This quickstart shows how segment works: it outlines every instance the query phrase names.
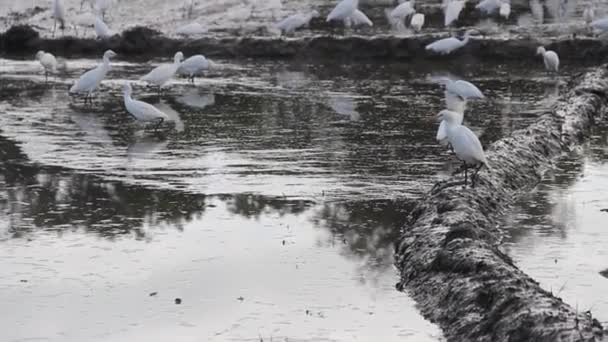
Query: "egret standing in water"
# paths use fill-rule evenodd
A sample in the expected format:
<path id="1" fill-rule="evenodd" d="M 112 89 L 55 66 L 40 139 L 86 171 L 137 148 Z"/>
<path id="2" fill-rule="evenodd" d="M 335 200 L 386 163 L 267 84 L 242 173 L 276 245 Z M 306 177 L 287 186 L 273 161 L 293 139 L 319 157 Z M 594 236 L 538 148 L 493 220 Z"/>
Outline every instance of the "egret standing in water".
<path id="1" fill-rule="evenodd" d="M 51 54 L 45 52 L 41 50 L 42 51 L 38 51 L 36 55 L 36 59 L 37 59 L 44 69 L 45 73 L 45 82 L 49 81 L 48 80 L 48 74 L 51 73 L 56 73 L 57 65 L 57 61 L 55 57 Z"/>
<path id="2" fill-rule="evenodd" d="M 110 69 L 110 58 L 116 57 L 116 53 L 111 50 L 107 50 L 104 54 L 102 63 L 95 68 L 84 73 L 70 89 L 69 92 L 71 94 L 85 94 L 85 104 L 87 101 L 87 99 L 92 103 L 91 95 L 95 91 Z"/>
<path id="3" fill-rule="evenodd" d="M 151 122 L 156 122 L 156 126 L 155 124 L 154 129 L 156 132 L 165 120 L 168 120 L 168 116 L 162 112 L 152 105 L 142 101 L 134 100 L 131 96 L 132 92 L 132 88 L 130 83 L 126 82 L 123 88 L 124 100 L 125 108 L 134 118 L 140 122 L 144 123 Z"/>
<path id="4" fill-rule="evenodd" d="M 463 47 L 468 43 L 470 38 L 470 34 L 474 32 L 473 30 L 466 31 L 462 40 L 460 40 L 454 37 L 445 38 L 434 42 L 430 44 L 425 47 L 426 50 L 435 52 L 436 53 L 443 54 L 447 55 L 454 51 Z"/>
<path id="5" fill-rule="evenodd" d="M 155 68 L 147 74 L 139 79 L 141 80 L 159 87 L 159 92 L 161 92 L 163 87 L 169 80 L 173 78 L 178 70 L 183 59 L 183 52 L 177 52 L 174 56 L 174 62 L 170 64 L 163 64 Z"/>
<path id="6" fill-rule="evenodd" d="M 209 69 L 210 64 L 208 60 L 202 55 L 195 55 L 188 58 L 182 62 L 177 71 L 177 73 L 183 75 L 187 76 L 190 81 L 194 83 L 195 76 L 199 75 L 205 70 Z"/>
<path id="7" fill-rule="evenodd" d="M 53 38 L 55 36 L 56 26 L 58 21 L 63 34 L 65 27 L 65 9 L 62 0 L 53 0 L 52 16 L 54 20 L 54 24 L 52 34 Z"/>
<path id="8" fill-rule="evenodd" d="M 309 26 L 310 21 L 314 18 L 319 17 L 319 12 L 315 10 L 305 14 L 301 13 L 295 14 L 288 17 L 276 24 L 276 28 L 280 30 L 282 34 L 291 34 L 296 30 L 300 28 Z"/>
<path id="9" fill-rule="evenodd" d="M 486 168 L 488 165 L 483 148 L 477 136 L 468 128 L 459 123 L 460 114 L 447 110 L 442 110 L 438 115 L 438 119 L 446 123 L 447 138 L 452 147 L 457 158 L 463 162 L 465 173 L 465 179 L 464 184 L 466 188 L 468 177 L 468 167 L 474 168 L 474 173 L 471 177 L 471 186 L 475 187 L 478 172 L 485 164 Z"/>
<path id="10" fill-rule="evenodd" d="M 175 34 L 177 35 L 184 36 L 195 36 L 204 34 L 208 32 L 208 29 L 206 28 L 201 24 L 196 22 L 193 22 L 179 27 L 175 30 Z"/>
<path id="11" fill-rule="evenodd" d="M 559 65 L 559 59 L 558 54 L 553 51 L 549 50 L 549 51 L 545 50 L 545 48 L 541 46 L 542 47 L 538 47 L 536 54 L 538 55 L 542 55 L 545 67 L 547 71 L 551 72 L 558 73 Z"/>

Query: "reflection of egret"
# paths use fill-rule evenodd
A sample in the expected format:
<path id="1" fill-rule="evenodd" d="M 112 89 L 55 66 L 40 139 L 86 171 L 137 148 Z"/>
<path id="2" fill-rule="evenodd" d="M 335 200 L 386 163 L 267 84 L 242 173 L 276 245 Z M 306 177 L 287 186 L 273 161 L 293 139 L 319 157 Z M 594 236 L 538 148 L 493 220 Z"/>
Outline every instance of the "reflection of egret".
<path id="1" fill-rule="evenodd" d="M 334 95 L 329 98 L 328 103 L 331 108 L 338 114 L 348 116 L 350 120 L 355 121 L 360 120 L 360 113 L 356 109 L 357 105 L 353 97 L 340 95 Z"/>
<path id="2" fill-rule="evenodd" d="M 104 54 L 102 63 L 95 68 L 84 73 L 70 89 L 69 92 L 72 94 L 81 93 L 85 93 L 85 104 L 88 98 L 90 100 L 92 94 L 97 88 L 101 82 L 105 77 L 110 68 L 110 58 L 111 58 L 117 55 L 111 50 L 107 50 Z"/>
<path id="3" fill-rule="evenodd" d="M 200 109 L 204 109 L 205 107 L 214 105 L 215 101 L 215 97 L 214 94 L 199 94 L 198 89 L 193 89 L 184 95 L 177 97 L 176 101 L 187 106 Z"/>
<path id="4" fill-rule="evenodd" d="M 452 145 L 454 152 L 459 160 L 463 162 L 465 173 L 465 187 L 467 183 L 468 168 L 473 167 L 475 171 L 471 178 L 471 183 L 474 188 L 479 170 L 485 165 L 488 166 L 483 148 L 477 136 L 468 128 L 458 123 L 459 114 L 448 110 L 442 110 L 438 115 L 439 120 L 447 122 L 447 135 L 449 143 Z"/>
<path id="5" fill-rule="evenodd" d="M 456 50 L 461 48 L 467 44 L 470 38 L 470 34 L 474 32 L 473 30 L 467 30 L 462 40 L 460 40 L 454 37 L 445 38 L 434 42 L 426 46 L 425 50 L 429 50 L 441 54 L 448 54 Z"/>
<path id="6" fill-rule="evenodd" d="M 413 31 L 419 32 L 424 24 L 425 20 L 425 15 L 421 13 L 415 13 L 412 17 L 410 24 L 410 26 L 415 30 Z"/>
<path id="7" fill-rule="evenodd" d="M 345 23 L 346 27 L 355 27 L 363 25 L 372 26 L 373 26 L 373 23 L 364 13 L 357 9 L 358 10 L 355 10 L 351 16 L 345 19 Z"/>
<path id="8" fill-rule="evenodd" d="M 126 110 L 131 114 L 134 118 L 143 123 L 152 122 L 157 122 L 153 129 L 157 130 L 164 121 L 169 119 L 167 115 L 156 108 L 152 105 L 145 102 L 132 99 L 131 95 L 132 93 L 132 89 L 131 84 L 127 82 L 124 86 L 124 102 Z"/>
<path id="9" fill-rule="evenodd" d="M 44 69 L 45 73 L 45 82 L 48 81 L 48 74 L 51 73 L 56 73 L 57 65 L 57 61 L 55 57 L 51 54 L 43 51 L 38 51 L 36 55 L 36 57 Z"/>
<path id="10" fill-rule="evenodd" d="M 542 55 L 545 67 L 547 71 L 553 72 L 557 73 L 559 68 L 559 58 L 557 54 L 553 51 L 549 50 L 549 51 L 545 50 L 545 48 L 541 46 L 542 47 L 538 47 L 536 55 Z"/>
<path id="11" fill-rule="evenodd" d="M 289 34 L 302 27 L 307 27 L 312 19 L 319 16 L 319 11 L 314 10 L 306 14 L 302 13 L 298 13 L 290 16 L 284 19 L 276 24 L 276 28 L 280 30 L 282 34 Z"/>
<path id="12" fill-rule="evenodd" d="M 133 143 L 128 146 L 127 151 L 127 156 L 130 161 L 134 159 L 149 159 L 159 152 L 166 150 L 169 141 L 165 140 L 159 140 L 154 137 L 146 136 L 139 139 Z"/>
<path id="13" fill-rule="evenodd" d="M 184 131 L 185 126 L 178 112 L 176 111 L 165 102 L 164 101 L 161 101 L 155 106 L 160 110 L 167 116 L 169 121 L 173 121 L 175 123 L 175 127 L 174 127 L 177 132 L 181 132 Z"/>
<path id="14" fill-rule="evenodd" d="M 159 87 L 159 91 L 161 90 L 163 85 L 167 83 L 170 79 L 174 77 L 178 69 L 183 58 L 182 52 L 177 52 L 174 56 L 174 62 L 169 64 L 163 64 L 155 68 L 147 74 L 143 76 L 140 80 L 153 84 Z"/>

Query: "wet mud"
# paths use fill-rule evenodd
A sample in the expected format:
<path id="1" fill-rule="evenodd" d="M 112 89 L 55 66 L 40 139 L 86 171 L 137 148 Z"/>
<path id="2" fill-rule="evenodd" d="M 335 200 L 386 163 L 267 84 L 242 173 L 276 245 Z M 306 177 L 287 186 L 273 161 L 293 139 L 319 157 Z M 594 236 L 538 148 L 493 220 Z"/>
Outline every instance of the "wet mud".
<path id="1" fill-rule="evenodd" d="M 555 159 L 584 141 L 594 120 L 599 119 L 608 99 L 607 73 L 606 66 L 573 80 L 569 87 L 570 91 L 534 124 L 494 143 L 486 152 L 491 169 L 482 171 L 477 188 L 465 188 L 453 179 L 437 184 L 409 215 L 408 222 L 403 228 L 397 250 L 396 264 L 402 272 L 402 278 L 397 287 L 408 291 L 420 305 L 421 310 L 426 317 L 441 326 L 448 340 L 503 341 L 598 341 L 606 334 L 590 311 L 582 312 L 564 302 L 552 293 L 541 288 L 537 282 L 522 272 L 501 249 L 502 234 L 499 228 L 500 220 L 517 197 L 535 186 Z"/>

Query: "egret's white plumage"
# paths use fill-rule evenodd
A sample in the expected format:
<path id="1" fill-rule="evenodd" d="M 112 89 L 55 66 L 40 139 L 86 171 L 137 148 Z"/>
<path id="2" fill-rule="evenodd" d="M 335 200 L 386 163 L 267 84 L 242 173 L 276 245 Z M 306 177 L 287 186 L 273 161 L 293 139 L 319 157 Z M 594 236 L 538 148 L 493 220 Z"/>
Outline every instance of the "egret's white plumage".
<path id="1" fill-rule="evenodd" d="M 137 120 L 143 123 L 157 121 L 156 129 L 166 120 L 168 119 L 168 116 L 162 112 L 152 105 L 142 101 L 135 100 L 131 97 L 132 93 L 132 88 L 129 82 L 126 82 L 123 89 L 124 98 L 124 102 L 126 110 Z"/>
<path id="2" fill-rule="evenodd" d="M 591 25 L 594 28 L 601 31 L 605 31 L 604 32 L 608 31 L 608 17 L 600 19 L 599 19 L 592 22 Z"/>
<path id="3" fill-rule="evenodd" d="M 593 22 L 595 14 L 595 9 L 593 4 L 590 5 L 584 9 L 583 14 L 583 18 L 586 24 L 589 25 Z"/>
<path id="4" fill-rule="evenodd" d="M 499 11 L 500 16 L 506 19 L 508 19 L 510 15 L 511 10 L 511 6 L 509 2 L 505 1 L 503 1 L 500 6 Z"/>
<path id="5" fill-rule="evenodd" d="M 421 13 L 415 13 L 412 17 L 410 24 L 410 26 L 415 30 L 413 31 L 419 32 L 423 26 L 425 21 L 425 15 Z"/>
<path id="6" fill-rule="evenodd" d="M 545 50 L 545 48 L 541 46 L 542 47 L 538 47 L 536 55 L 542 55 L 545 67 L 547 71 L 553 72 L 557 73 L 559 69 L 559 58 L 557 54 L 553 51 L 549 50 L 549 51 Z"/>
<path id="7" fill-rule="evenodd" d="M 355 27 L 363 25 L 372 26 L 373 26 L 373 23 L 364 13 L 357 9 L 353 12 L 351 16 L 345 19 L 345 23 L 346 27 Z"/>
<path id="8" fill-rule="evenodd" d="M 398 29 L 405 29 L 405 22 L 407 18 L 415 13 L 414 4 L 415 4 L 414 0 L 403 2 L 396 7 L 392 10 L 387 10 L 387 17 L 392 27 Z"/>
<path id="9" fill-rule="evenodd" d="M 96 0 L 95 3 L 94 8 L 95 12 L 99 14 L 100 14 L 104 19 L 106 14 L 110 9 L 112 5 L 112 0 Z"/>
<path id="10" fill-rule="evenodd" d="M 111 31 L 107 25 L 102 19 L 101 17 L 96 17 L 95 20 L 94 26 L 97 39 L 107 39 L 111 37 L 112 36 L 112 32 Z"/>
<path id="11" fill-rule="evenodd" d="M 287 34 L 292 33 L 299 28 L 308 26 L 312 19 L 319 16 L 319 12 L 315 10 L 308 13 L 300 13 L 292 15 L 284 19 L 276 24 L 276 28 L 280 30 L 282 34 Z"/>
<path id="12" fill-rule="evenodd" d="M 192 36 L 201 35 L 206 33 L 209 31 L 202 24 L 195 22 L 193 22 L 179 27 L 175 30 L 175 34 L 183 36 Z"/>
<path id="13" fill-rule="evenodd" d="M 36 55 L 37 59 L 44 69 L 45 73 L 45 81 L 48 80 L 48 74 L 51 73 L 55 73 L 57 68 L 57 62 L 56 58 L 52 54 L 44 52 L 45 51 L 38 51 Z"/>
<path id="14" fill-rule="evenodd" d="M 95 91 L 110 69 L 110 58 L 111 58 L 117 55 L 111 50 L 107 50 L 103 56 L 103 61 L 95 68 L 84 73 L 70 89 L 69 92 L 72 94 L 85 94 L 85 99 L 90 98 L 91 94 Z"/>
<path id="15" fill-rule="evenodd" d="M 445 127 L 447 134 L 447 138 L 455 153 L 458 159 L 464 163 L 465 171 L 465 187 L 467 182 L 467 171 L 469 166 L 477 167 L 475 175 L 472 178 L 472 185 L 475 185 L 474 177 L 482 166 L 488 166 L 483 148 L 477 136 L 468 128 L 461 124 L 462 120 L 461 114 L 447 110 L 442 110 L 438 116 L 439 120 L 445 123 Z"/>
<path id="16" fill-rule="evenodd" d="M 448 54 L 466 45 L 470 38 L 471 30 L 465 32 L 464 39 L 460 40 L 454 37 L 446 38 L 436 41 L 426 46 L 425 49 L 436 53 L 443 54 Z"/>
<path id="17" fill-rule="evenodd" d="M 65 9 L 62 0 L 53 0 L 52 15 L 52 16 L 54 20 L 54 25 L 52 34 L 54 37 L 55 33 L 56 27 L 58 21 L 60 24 L 60 29 L 63 31 L 65 28 Z"/>
<path id="18" fill-rule="evenodd" d="M 494 12 L 498 11 L 500 8 L 501 3 L 500 0 L 483 0 L 474 7 L 478 9 L 481 11 L 486 14 L 491 14 Z"/>
<path id="19" fill-rule="evenodd" d="M 85 12 L 87 13 L 82 13 L 77 15 L 72 18 L 72 22 L 74 23 L 74 27 L 76 31 L 76 33 L 78 36 L 77 27 L 81 27 L 84 28 L 83 33 L 84 36 L 86 34 L 86 30 L 91 27 L 94 27 L 96 19 L 96 17 L 93 13 Z"/>
<path id="20" fill-rule="evenodd" d="M 173 78 L 177 71 L 183 58 L 182 52 L 177 52 L 174 56 L 174 62 L 169 64 L 163 64 L 155 68 L 147 74 L 141 78 L 141 80 L 155 85 L 160 88 L 172 78 Z"/>
<path id="21" fill-rule="evenodd" d="M 447 26 L 451 25 L 452 23 L 458 19 L 461 12 L 464 6 L 465 2 L 465 0 L 449 0 L 445 9 L 444 25 Z"/>
<path id="22" fill-rule="evenodd" d="M 201 74 L 205 70 L 209 69 L 209 61 L 202 55 L 195 55 L 190 57 L 183 61 L 179 67 L 177 72 L 182 75 L 189 76 L 187 77 L 194 83 L 194 77 Z"/>
<path id="23" fill-rule="evenodd" d="M 358 0 L 341 0 L 336 6 L 330 13 L 327 17 L 326 21 L 328 22 L 334 20 L 340 20 L 344 21 L 352 15 L 358 7 Z"/>
<path id="24" fill-rule="evenodd" d="M 484 98 L 483 93 L 473 84 L 467 81 L 463 80 L 458 80 L 454 81 L 447 78 L 444 78 L 441 83 L 445 84 L 446 88 L 446 91 L 458 96 L 465 100 L 470 99 L 479 99 Z"/>

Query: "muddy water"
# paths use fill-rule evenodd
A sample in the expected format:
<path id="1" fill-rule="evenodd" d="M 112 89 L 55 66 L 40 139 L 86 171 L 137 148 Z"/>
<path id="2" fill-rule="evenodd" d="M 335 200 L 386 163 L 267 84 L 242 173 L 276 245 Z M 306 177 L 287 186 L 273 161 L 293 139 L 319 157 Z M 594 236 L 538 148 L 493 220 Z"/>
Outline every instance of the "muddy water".
<path id="1" fill-rule="evenodd" d="M 583 312 L 589 311 L 605 325 L 608 321 L 608 297 L 606 293 L 608 278 L 602 275 L 608 268 L 608 236 L 605 223 L 608 216 L 608 156 L 606 148 L 608 140 L 608 127 L 597 127 L 589 144 L 559 162 L 556 167 L 539 186 L 535 191 L 521 200 L 507 222 L 507 230 L 510 234 L 505 242 L 505 248 L 523 270 L 539 282 L 546 289 L 551 291 Z"/>
<path id="2" fill-rule="evenodd" d="M 151 68 L 150 64 L 117 61 L 91 107 L 65 94 L 73 78 L 96 63 L 90 60 L 68 61 L 66 70 L 46 84 L 35 62 L 1 60 L 0 144 L 2 155 L 0 268 L 5 272 L 0 281 L 1 327 L 9 340 L 97 341 L 165 340 L 179 336 L 180 340 L 255 341 L 261 340 L 353 341 L 440 340 L 439 328 L 421 318 L 410 298 L 394 289 L 398 277 L 392 265 L 392 241 L 403 219 L 418 197 L 455 167 L 447 152 L 435 144 L 435 115 L 442 107 L 442 91 L 427 78 L 448 73 L 474 81 L 489 99 L 471 103 L 466 120 L 486 144 L 528 124 L 550 106 L 558 91 L 557 83 L 542 72 L 522 65 L 487 65 L 477 61 L 455 64 L 328 64 L 215 60 L 218 66 L 194 86 L 178 79 L 162 97 L 136 82 L 134 96 L 158 105 L 176 122 L 156 136 L 134 124 L 124 111 L 120 91 L 124 79 L 135 79 Z M 582 71 L 565 69 L 564 76 Z"/>

